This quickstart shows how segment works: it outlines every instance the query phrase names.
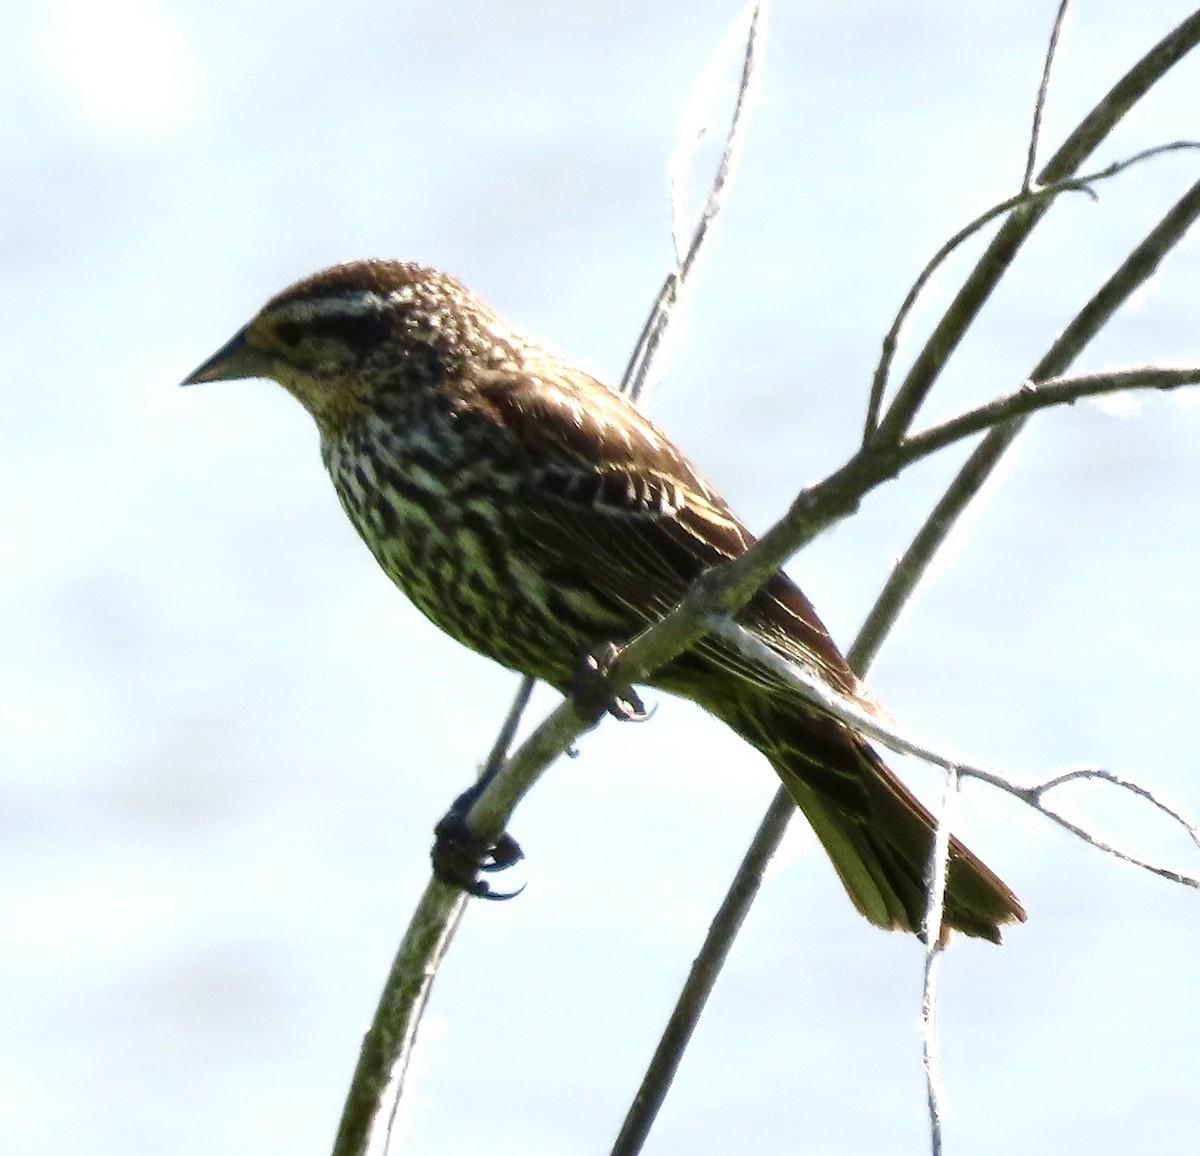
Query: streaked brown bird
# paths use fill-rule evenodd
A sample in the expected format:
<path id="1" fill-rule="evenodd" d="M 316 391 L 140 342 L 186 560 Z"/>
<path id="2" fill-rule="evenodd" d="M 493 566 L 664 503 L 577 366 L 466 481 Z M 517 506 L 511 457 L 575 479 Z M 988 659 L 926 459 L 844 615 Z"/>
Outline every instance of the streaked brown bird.
<path id="1" fill-rule="evenodd" d="M 186 382 L 271 377 L 297 398 L 318 423 L 323 458 L 345 511 L 387 575 L 443 631 L 487 657 L 567 692 L 584 656 L 607 642 L 625 640 L 670 609 L 700 573 L 747 550 L 753 536 L 664 433 L 626 399 L 511 326 L 452 277 L 417 264 L 370 260 L 338 265 L 299 282 L 271 299 L 251 321 Z M 920 932 L 934 825 L 931 815 L 858 734 L 812 706 L 778 674 L 716 637 L 706 637 L 656 673 L 651 685 L 693 700 L 765 754 L 819 837 L 856 909 L 877 926 Z M 843 695 L 860 696 L 860 684 L 801 590 L 780 571 L 741 612 L 739 622 L 784 658 L 818 669 Z M 945 905 L 946 926 L 998 943 L 1002 925 L 1026 918 L 1015 894 L 965 846 L 952 842 Z"/>

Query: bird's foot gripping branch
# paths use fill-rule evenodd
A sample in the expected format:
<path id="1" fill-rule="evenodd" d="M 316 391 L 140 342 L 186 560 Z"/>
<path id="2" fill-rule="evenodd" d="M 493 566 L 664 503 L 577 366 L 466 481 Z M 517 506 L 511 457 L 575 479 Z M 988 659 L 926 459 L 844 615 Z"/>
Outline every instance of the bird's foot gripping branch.
<path id="1" fill-rule="evenodd" d="M 620 652 L 616 644 L 609 642 L 586 654 L 575 671 L 571 687 L 571 697 L 581 715 L 597 724 L 606 713 L 621 721 L 646 722 L 652 715 L 654 710 L 646 708 L 636 691 L 630 686 L 615 688 L 609 680 L 610 671 Z"/>
<path id="2" fill-rule="evenodd" d="M 486 879 L 479 878 L 479 872 L 490 873 L 502 871 L 514 865 L 525 856 L 516 840 L 503 831 L 495 841 L 479 836 L 468 822 L 469 812 L 489 782 L 486 776 L 459 796 L 446 814 L 435 827 L 431 858 L 434 874 L 442 881 L 457 887 L 475 897 L 501 901 L 514 898 L 524 889 L 524 885 L 512 891 L 496 891 Z"/>

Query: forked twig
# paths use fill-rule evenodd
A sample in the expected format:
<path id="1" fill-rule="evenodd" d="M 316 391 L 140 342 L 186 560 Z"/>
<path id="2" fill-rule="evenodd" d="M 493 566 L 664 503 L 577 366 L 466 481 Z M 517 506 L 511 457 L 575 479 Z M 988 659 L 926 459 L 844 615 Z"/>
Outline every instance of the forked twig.
<path id="1" fill-rule="evenodd" d="M 679 141 L 669 169 L 670 196 L 675 267 L 666 276 L 622 376 L 621 390 L 637 401 L 642 397 L 653 361 L 661 347 L 675 307 L 723 205 L 744 146 L 751 98 L 759 75 L 768 4 L 764 0 L 750 4 L 728 30 L 703 73 L 684 116 Z M 739 50 L 742 60 L 740 79 L 721 154 L 706 200 L 689 231 L 687 224 L 687 178 L 699 141 L 711 131 L 718 82 Z M 685 247 L 683 237 L 690 233 L 690 239 Z"/>
<path id="2" fill-rule="evenodd" d="M 1148 788 L 1126 777 L 1101 768 L 1075 768 L 1031 784 L 1024 784 L 983 765 L 970 763 L 911 735 L 894 722 L 864 707 L 860 701 L 846 697 L 828 684 L 819 673 L 800 667 L 782 656 L 754 634 L 727 618 L 711 620 L 709 634 L 722 636 L 763 668 L 770 668 L 823 711 L 892 750 L 942 768 L 949 776 L 946 797 L 934 844 L 927 912 L 924 923 L 926 939 L 931 945 L 941 938 L 945 874 L 950 835 L 944 811 L 956 796 L 959 777 L 975 778 L 1015 797 L 1099 849 L 1148 872 L 1195 889 L 1200 889 L 1200 877 L 1176 871 L 1099 837 L 1044 803 L 1044 795 L 1066 783 L 1082 779 L 1098 779 L 1135 794 L 1181 825 L 1200 851 L 1200 831 L 1195 823 Z"/>
<path id="3" fill-rule="evenodd" d="M 998 203 L 976 217 L 946 241 L 929 260 L 910 288 L 884 339 L 869 394 L 863 437 L 864 444 L 874 436 L 901 332 L 920 296 L 937 270 L 961 245 L 991 223 L 1016 209 L 1042 202 L 1048 204 L 1063 193 L 1081 192 L 1097 200 L 1093 185 L 1111 178 L 1148 159 L 1176 151 L 1200 148 L 1200 142 L 1182 140 L 1148 148 L 1084 176 L 1064 178 L 1049 184 L 1023 188 L 1020 192 Z"/>
<path id="4" fill-rule="evenodd" d="M 1036 198 L 1015 208 L 1000 228 L 913 361 L 875 435 L 886 441 L 896 439 L 905 432 L 941 371 L 1035 226 L 1048 210 L 1052 202 Z M 1160 40 L 1119 80 L 1070 134 L 1038 176 L 1038 185 L 1048 185 L 1071 176 L 1137 102 L 1200 41 L 1200 9 Z"/>
<path id="5" fill-rule="evenodd" d="M 1050 79 L 1060 37 L 1070 0 L 1060 0 L 1045 56 L 1042 75 L 1035 104 L 1025 171 L 1022 182 L 1022 191 L 1029 191 L 1032 185 L 1040 136 L 1041 125 L 1048 94 Z"/>

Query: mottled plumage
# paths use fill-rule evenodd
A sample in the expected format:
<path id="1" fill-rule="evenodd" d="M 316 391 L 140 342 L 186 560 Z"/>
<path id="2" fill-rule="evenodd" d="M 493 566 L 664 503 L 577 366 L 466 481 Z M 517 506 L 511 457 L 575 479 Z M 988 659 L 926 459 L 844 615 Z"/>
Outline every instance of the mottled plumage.
<path id="1" fill-rule="evenodd" d="M 703 569 L 742 553 L 754 539 L 669 439 L 630 402 L 512 327 L 450 277 L 417 265 L 367 260 L 335 267 L 298 283 L 272 299 L 248 325 L 188 381 L 271 376 L 297 397 L 318 422 L 323 457 L 343 507 L 386 573 L 437 626 L 469 647 L 515 670 L 567 689 L 583 656 L 601 643 L 624 640 L 671 608 Z M 710 637 L 657 672 L 652 684 L 695 700 L 765 754 L 814 828 L 858 910 L 878 926 L 918 930 L 924 909 L 925 874 L 932 844 L 932 818 L 861 737 L 812 707 L 771 669 Z M 781 572 L 746 607 L 739 619 L 779 654 L 819 672 L 845 695 L 860 695 L 858 682 L 802 592 Z M 1025 918 L 1017 897 L 958 841 L 953 842 L 945 922 L 971 935 L 998 940 L 1000 925 Z"/>

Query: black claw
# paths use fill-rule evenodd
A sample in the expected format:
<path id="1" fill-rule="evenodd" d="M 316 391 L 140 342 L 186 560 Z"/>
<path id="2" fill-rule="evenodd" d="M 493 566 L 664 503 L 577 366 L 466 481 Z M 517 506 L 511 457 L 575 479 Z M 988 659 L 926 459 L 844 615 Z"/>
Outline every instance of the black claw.
<path id="1" fill-rule="evenodd" d="M 630 687 L 617 691 L 610 688 L 606 680 L 607 671 L 619 652 L 615 644 L 607 643 L 585 656 L 576 670 L 571 689 L 571 697 L 583 715 L 598 722 L 602 714 L 607 713 L 621 721 L 645 721 L 652 716 L 654 710 L 647 710 L 637 693 Z"/>
<path id="2" fill-rule="evenodd" d="M 488 851 L 489 858 L 481 864 L 479 869 L 488 872 L 502 871 L 514 865 L 524 858 L 524 854 L 518 842 L 505 832 Z"/>
<path id="3" fill-rule="evenodd" d="M 477 898 L 501 901 L 513 898 L 524 890 L 524 885 L 512 892 L 497 891 L 485 880 L 478 877 L 480 871 L 491 873 L 507 869 L 523 858 L 523 852 L 515 839 L 504 832 L 493 844 L 481 839 L 467 825 L 466 817 L 481 789 L 478 784 L 461 795 L 434 829 L 435 840 L 430 854 L 435 876 Z"/>

